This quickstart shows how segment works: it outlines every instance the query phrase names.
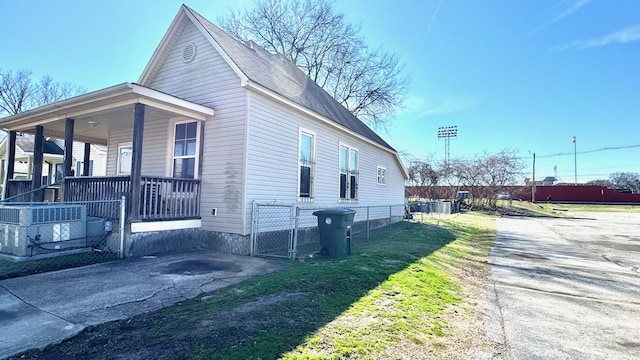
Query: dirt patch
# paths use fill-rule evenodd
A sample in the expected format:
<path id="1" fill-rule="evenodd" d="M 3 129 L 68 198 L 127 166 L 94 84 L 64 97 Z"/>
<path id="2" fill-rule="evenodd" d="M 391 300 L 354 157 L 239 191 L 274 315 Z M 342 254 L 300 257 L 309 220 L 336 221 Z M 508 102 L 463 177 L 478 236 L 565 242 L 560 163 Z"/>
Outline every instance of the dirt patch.
<path id="1" fill-rule="evenodd" d="M 167 274 L 192 275 L 197 275 L 215 272 L 241 272 L 242 268 L 238 264 L 231 262 L 212 260 L 185 260 L 168 264 L 163 270 L 162 273 Z"/>
<path id="2" fill-rule="evenodd" d="M 247 313 L 263 309 L 266 307 L 282 302 L 287 301 L 292 301 L 300 299 L 308 296 L 311 294 L 300 292 L 293 293 L 284 293 L 276 295 L 263 296 L 259 297 L 255 300 L 244 304 L 233 310 L 234 311 L 240 313 Z"/>
<path id="3" fill-rule="evenodd" d="M 251 315 L 255 313 L 269 313 L 269 308 L 282 302 L 295 301 L 309 296 L 309 293 L 299 292 L 286 292 L 280 294 L 261 296 L 252 301 L 248 302 L 228 311 L 216 314 L 214 317 L 202 320 L 198 327 L 198 332 L 208 331 L 212 329 L 218 329 L 241 328 L 252 330 L 260 326 L 264 326 L 266 322 Z"/>

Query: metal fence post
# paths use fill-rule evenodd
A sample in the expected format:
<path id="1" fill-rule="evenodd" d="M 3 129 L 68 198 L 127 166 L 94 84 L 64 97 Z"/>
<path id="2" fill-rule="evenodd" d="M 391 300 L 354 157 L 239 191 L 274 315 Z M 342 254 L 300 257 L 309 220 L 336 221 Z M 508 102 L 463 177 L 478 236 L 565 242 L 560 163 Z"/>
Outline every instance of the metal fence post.
<path id="1" fill-rule="evenodd" d="M 255 235 L 256 213 L 257 205 L 255 200 L 252 201 L 251 223 L 250 244 L 250 256 L 254 256 L 255 240 Z"/>
<path id="2" fill-rule="evenodd" d="M 365 239 L 368 241 L 370 241 L 370 206 L 367 206 L 367 213 L 366 228 L 367 226 L 366 234 L 367 238 Z"/>
<path id="3" fill-rule="evenodd" d="M 125 232 L 126 210 L 126 197 L 122 195 L 120 205 L 120 240 L 119 257 L 122 258 L 124 257 L 124 248 Z"/>
<path id="4" fill-rule="evenodd" d="M 294 225 L 293 244 L 293 248 L 291 254 L 291 259 L 294 260 L 296 259 L 297 253 L 298 231 L 299 229 L 299 222 L 300 208 L 296 206 L 295 207 L 295 220 Z"/>

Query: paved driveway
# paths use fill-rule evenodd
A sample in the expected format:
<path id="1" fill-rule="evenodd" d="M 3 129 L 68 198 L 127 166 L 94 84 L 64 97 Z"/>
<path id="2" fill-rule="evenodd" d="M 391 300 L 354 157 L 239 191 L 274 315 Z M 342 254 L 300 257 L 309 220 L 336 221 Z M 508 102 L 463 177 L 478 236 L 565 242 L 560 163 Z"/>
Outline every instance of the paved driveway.
<path id="1" fill-rule="evenodd" d="M 252 276 L 284 268 L 287 262 L 208 252 L 186 253 L 124 260 L 0 281 L 0 359 L 31 348 L 42 348 L 51 343 L 59 342 L 78 333 L 87 326 L 130 317 L 139 314 L 159 309 L 213 290 L 235 283 Z"/>
<path id="2" fill-rule="evenodd" d="M 531 218 L 502 218 L 498 220 L 497 241 L 490 254 L 492 281 L 491 297 L 493 301 L 492 321 L 487 326 L 495 341 L 504 343 L 514 359 L 640 359 L 640 214 L 612 213 L 572 213 L 573 219 Z"/>

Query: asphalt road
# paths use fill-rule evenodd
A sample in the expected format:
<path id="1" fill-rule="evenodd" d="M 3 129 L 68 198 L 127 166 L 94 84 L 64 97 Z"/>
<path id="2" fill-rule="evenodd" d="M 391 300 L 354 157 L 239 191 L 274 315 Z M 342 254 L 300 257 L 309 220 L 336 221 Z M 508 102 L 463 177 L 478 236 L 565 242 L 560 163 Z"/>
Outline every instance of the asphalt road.
<path id="1" fill-rule="evenodd" d="M 640 213 L 571 213 L 571 219 L 505 217 L 499 219 L 496 243 L 490 254 L 491 272 L 490 305 L 488 311 L 490 319 L 486 324 L 489 335 L 508 352 L 504 357 L 518 359 L 640 359 Z"/>

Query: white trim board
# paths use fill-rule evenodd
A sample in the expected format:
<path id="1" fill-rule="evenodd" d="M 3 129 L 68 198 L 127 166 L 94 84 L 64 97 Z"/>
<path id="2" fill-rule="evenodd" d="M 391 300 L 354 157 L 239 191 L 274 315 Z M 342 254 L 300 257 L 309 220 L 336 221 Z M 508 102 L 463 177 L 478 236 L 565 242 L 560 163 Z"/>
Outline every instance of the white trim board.
<path id="1" fill-rule="evenodd" d="M 136 233 L 173 230 L 185 229 L 198 228 L 202 228 L 201 219 L 191 219 L 189 220 L 181 220 L 163 221 L 141 222 L 135 222 L 131 223 L 131 233 Z"/>

